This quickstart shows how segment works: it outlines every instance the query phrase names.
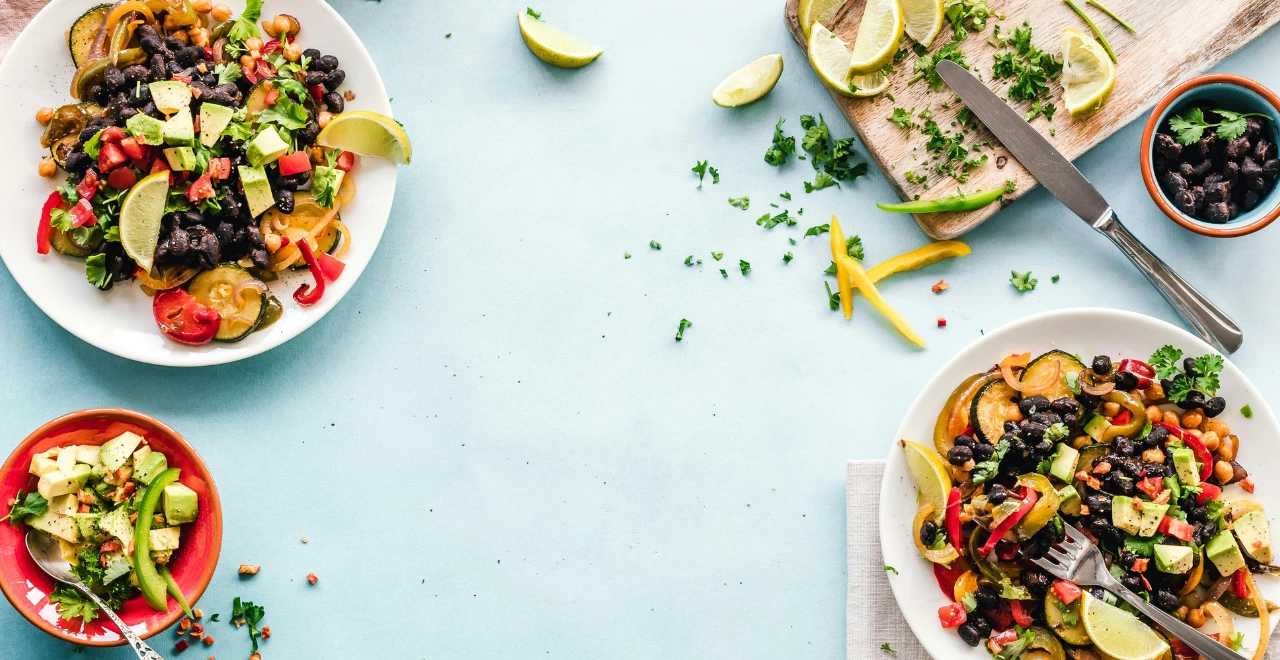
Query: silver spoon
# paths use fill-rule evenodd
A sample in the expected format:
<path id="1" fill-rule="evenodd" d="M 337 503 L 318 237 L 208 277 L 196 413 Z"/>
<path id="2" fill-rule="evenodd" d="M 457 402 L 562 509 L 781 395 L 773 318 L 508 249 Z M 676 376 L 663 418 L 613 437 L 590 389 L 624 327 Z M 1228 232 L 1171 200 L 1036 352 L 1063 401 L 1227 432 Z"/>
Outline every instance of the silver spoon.
<path id="1" fill-rule="evenodd" d="M 38 566 L 54 579 L 75 589 L 90 599 L 115 625 L 131 646 L 140 660 L 165 660 L 146 644 L 95 594 L 89 589 L 71 572 L 69 563 L 63 558 L 60 546 L 57 541 L 44 532 L 32 529 L 26 536 L 26 544 L 30 554 Z"/>

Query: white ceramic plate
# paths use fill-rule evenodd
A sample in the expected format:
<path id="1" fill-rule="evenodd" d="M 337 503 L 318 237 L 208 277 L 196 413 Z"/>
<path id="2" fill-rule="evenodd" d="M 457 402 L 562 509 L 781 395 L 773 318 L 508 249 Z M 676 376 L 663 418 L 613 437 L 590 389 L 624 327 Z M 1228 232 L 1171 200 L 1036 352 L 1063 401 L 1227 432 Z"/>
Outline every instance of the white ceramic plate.
<path id="1" fill-rule="evenodd" d="M 343 209 L 342 218 L 355 235 L 342 278 L 327 285 L 325 296 L 317 305 L 303 309 L 292 300 L 292 292 L 311 276 L 305 272 L 288 275 L 270 286 L 285 308 L 281 321 L 236 343 L 211 343 L 201 347 L 189 347 L 164 339 L 152 318 L 151 301 L 133 281 L 103 293 L 87 283 L 82 261 L 57 254 L 39 255 L 35 249 L 35 233 L 42 204 L 62 178 L 47 179 L 37 176 L 37 163 L 48 152 L 38 144 L 43 128 L 34 120 L 38 107 L 70 104 L 69 84 L 75 70 L 67 48 L 65 34 L 76 17 L 102 0 L 52 0 L 22 32 L 0 66 L 0 126 L 6 126 L 8 157 L 0 160 L 0 195 L 6 212 L 0 215 L 0 256 L 16 281 L 38 307 L 69 332 L 103 350 L 137 361 L 170 366 L 199 366 L 232 362 L 269 350 L 300 334 L 331 310 L 355 283 L 373 255 L 389 217 L 396 181 L 396 166 L 389 162 L 363 156 L 353 173 L 357 193 L 352 203 Z M 352 30 L 336 12 L 321 0 L 266 0 L 263 16 L 288 13 L 301 21 L 300 45 L 337 56 L 347 75 L 342 90 L 351 90 L 357 97 L 346 104 L 347 109 L 363 109 L 392 114 L 386 91 L 370 56 Z M 244 0 L 228 1 L 238 16 Z"/>
<path id="2" fill-rule="evenodd" d="M 938 413 L 955 387 L 967 376 L 984 371 L 1010 353 L 1032 352 L 1033 356 L 1054 348 L 1087 357 L 1106 353 L 1115 360 L 1124 357 L 1146 359 L 1159 347 L 1169 343 L 1193 357 L 1215 351 L 1205 342 L 1178 327 L 1150 317 L 1119 310 L 1086 308 L 1056 311 L 1035 315 L 1008 325 L 979 339 L 950 360 L 928 383 L 911 406 L 895 437 L 933 446 L 933 430 Z M 988 650 L 968 647 L 954 631 L 940 628 L 937 610 L 951 602 L 940 589 L 934 577 L 931 564 L 917 555 L 910 526 L 917 510 L 916 489 L 906 467 L 901 448 L 895 443 L 890 453 L 881 488 L 880 521 L 882 551 L 885 562 L 899 571 L 888 576 L 898 604 L 914 634 L 934 658 L 990 658 Z M 1228 360 L 1222 373 L 1219 394 L 1227 400 L 1227 410 L 1218 418 L 1227 422 L 1240 438 L 1239 462 L 1256 478 L 1255 497 L 1265 506 L 1270 518 L 1280 511 L 1280 428 L 1268 405 L 1240 370 Z M 1259 632 L 1257 620 L 1236 616 L 1236 630 L 1243 633 L 1245 649 L 1256 649 Z M 1256 581 L 1266 598 L 1280 602 L 1280 577 L 1261 576 Z M 1249 403 L 1254 417 L 1245 420 L 1238 410 Z M 1226 488 L 1227 493 L 1242 492 L 1238 485 Z"/>

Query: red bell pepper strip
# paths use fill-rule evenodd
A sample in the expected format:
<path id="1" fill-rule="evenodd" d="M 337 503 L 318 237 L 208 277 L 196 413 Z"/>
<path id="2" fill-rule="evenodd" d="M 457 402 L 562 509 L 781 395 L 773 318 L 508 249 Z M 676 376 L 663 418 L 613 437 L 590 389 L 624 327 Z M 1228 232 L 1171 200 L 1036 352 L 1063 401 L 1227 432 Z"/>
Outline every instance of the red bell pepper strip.
<path id="1" fill-rule="evenodd" d="M 66 205 L 60 193 L 55 190 L 47 199 L 43 205 L 37 230 L 37 254 L 48 254 L 50 250 L 52 229 L 51 222 L 51 214 L 54 209 L 65 209 Z"/>
<path id="2" fill-rule="evenodd" d="M 345 268 L 345 264 L 327 253 L 321 253 L 315 256 L 326 280 L 331 281 L 336 281 Z M 957 530 L 959 529 L 957 516 Z"/>
<path id="3" fill-rule="evenodd" d="M 944 629 L 957 628 L 962 625 L 967 621 L 967 614 L 962 604 L 958 603 L 952 603 L 939 609 L 938 614 L 941 624 Z"/>
<path id="4" fill-rule="evenodd" d="M 275 68 L 263 59 L 257 59 L 255 65 L 255 73 L 259 79 L 266 79 L 277 76 Z"/>
<path id="5" fill-rule="evenodd" d="M 260 52 L 261 55 L 266 56 L 271 54 L 282 48 L 282 45 L 280 41 L 276 39 L 271 39 L 265 43 Z"/>
<path id="6" fill-rule="evenodd" d="M 933 564 L 933 569 L 936 582 L 943 593 L 950 599 L 954 599 L 954 589 L 957 582 L 964 572 L 970 568 L 964 560 L 956 560 L 949 565 L 939 564 Z"/>
<path id="7" fill-rule="evenodd" d="M 325 279 L 324 274 L 309 244 L 305 239 L 297 244 L 315 280 L 315 289 L 306 284 L 300 286 L 293 295 L 295 301 L 304 306 L 313 305 L 321 299 L 325 290 Z"/>
<path id="8" fill-rule="evenodd" d="M 1200 439 L 1192 434 L 1186 433 L 1178 426 L 1164 422 L 1155 422 L 1152 426 L 1158 426 L 1163 428 L 1180 440 L 1194 452 L 1197 461 L 1201 464 L 1200 480 L 1204 481 L 1208 479 L 1212 471 L 1213 461 L 1212 456 Z"/>
<path id="9" fill-rule="evenodd" d="M 85 199 L 92 199 L 98 190 L 97 185 L 99 180 L 97 172 L 89 168 L 86 172 L 80 183 L 76 185 L 76 190 L 80 198 Z"/>
<path id="10" fill-rule="evenodd" d="M 1139 381 L 1139 389 L 1148 389 L 1156 375 L 1155 370 L 1147 363 L 1140 360 L 1128 359 L 1122 359 L 1117 366 L 1117 371 L 1131 373 L 1138 377 Z"/>
<path id="11" fill-rule="evenodd" d="M 255 84 L 258 82 L 258 78 L 255 72 L 255 68 L 241 64 L 241 70 L 245 77 L 251 84 Z"/>
<path id="12" fill-rule="evenodd" d="M 959 517 L 961 505 L 961 493 L 959 487 L 952 489 L 949 495 L 945 511 L 945 528 L 953 546 L 961 557 L 965 556 L 965 549 L 961 537 L 961 522 Z"/>
<path id="13" fill-rule="evenodd" d="M 1197 504 L 1204 505 L 1210 501 L 1218 498 L 1221 494 L 1221 488 L 1211 483 L 1203 482 L 1199 485 L 1201 492 L 1196 497 Z"/>
<path id="14" fill-rule="evenodd" d="M 95 225 L 98 220 L 93 211 L 93 208 L 89 200 L 81 198 L 77 204 L 70 209 L 69 213 L 73 220 L 73 227 L 76 228 Z"/>
<path id="15" fill-rule="evenodd" d="M 318 103 L 323 102 L 323 97 L 326 92 L 323 86 L 319 85 L 315 85 L 308 88 L 309 91 L 314 100 Z"/>
<path id="16" fill-rule="evenodd" d="M 1069 605 L 1079 598 L 1081 594 L 1081 590 L 1078 586 L 1071 582 L 1063 580 L 1060 580 L 1054 583 L 1052 587 L 1058 600 L 1064 604 Z"/>
<path id="17" fill-rule="evenodd" d="M 1247 580 L 1247 575 L 1248 568 L 1244 567 L 1237 570 L 1232 576 L 1232 589 L 1233 593 L 1236 597 L 1241 599 L 1250 598 L 1251 596 Z"/>
<path id="18" fill-rule="evenodd" d="M 1167 516 L 1161 520 L 1158 530 L 1160 533 L 1169 535 L 1184 541 L 1190 542 L 1193 540 L 1195 531 L 1194 526 L 1186 522 Z"/>
<path id="19" fill-rule="evenodd" d="M 984 545 L 979 549 L 979 553 L 984 557 L 988 556 L 1003 536 L 1008 532 L 1024 517 L 1028 514 L 1038 500 L 1038 493 L 1034 490 L 1027 486 L 1023 486 L 1021 493 L 1023 501 L 1021 506 L 1013 513 L 1000 522 L 992 531 Z"/>
<path id="20" fill-rule="evenodd" d="M 1033 618 L 1023 609 L 1023 604 L 1021 600 L 1014 599 L 1010 601 L 1011 613 L 1016 623 L 1023 628 L 1029 628 L 1033 623 Z"/>
<path id="21" fill-rule="evenodd" d="M 179 287 L 157 293 L 153 300 L 153 316 L 161 332 L 174 341 L 189 345 L 200 345 L 210 342 L 220 327 L 221 315 L 214 309 L 199 302 L 196 298 Z"/>
<path id="22" fill-rule="evenodd" d="M 1199 658 L 1199 654 L 1184 642 L 1176 638 L 1169 638 L 1174 657 L 1180 660 L 1192 660 Z"/>
<path id="23" fill-rule="evenodd" d="M 1132 415 L 1128 409 L 1124 409 L 1112 419 L 1112 425 L 1117 426 L 1122 426 L 1127 424 L 1132 420 Z"/>
<path id="24" fill-rule="evenodd" d="M 305 151 L 298 151 L 280 158 L 277 162 L 279 173 L 283 176 L 290 176 L 312 170 L 312 165 L 309 156 Z"/>

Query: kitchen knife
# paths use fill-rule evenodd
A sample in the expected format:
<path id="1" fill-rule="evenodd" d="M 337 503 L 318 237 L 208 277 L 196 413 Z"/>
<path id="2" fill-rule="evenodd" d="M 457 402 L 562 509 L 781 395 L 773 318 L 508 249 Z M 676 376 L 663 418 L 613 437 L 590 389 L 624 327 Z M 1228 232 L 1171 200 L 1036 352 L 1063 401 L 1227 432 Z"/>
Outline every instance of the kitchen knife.
<path id="1" fill-rule="evenodd" d="M 1040 183 L 1072 211 L 1113 242 L 1143 273 L 1201 338 L 1225 353 L 1234 353 L 1242 345 L 1243 333 L 1237 324 L 1152 253 L 1121 224 L 1113 209 L 1072 163 L 1014 110 L 969 71 L 952 61 L 944 60 L 936 65 L 936 72 L 996 137 Z"/>

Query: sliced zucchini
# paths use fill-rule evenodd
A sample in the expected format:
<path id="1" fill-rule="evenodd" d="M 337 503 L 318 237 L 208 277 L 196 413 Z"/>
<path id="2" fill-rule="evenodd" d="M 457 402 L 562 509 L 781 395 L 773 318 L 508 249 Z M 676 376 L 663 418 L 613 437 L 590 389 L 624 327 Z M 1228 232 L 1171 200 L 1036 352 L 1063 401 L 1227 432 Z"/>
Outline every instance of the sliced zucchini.
<path id="1" fill-rule="evenodd" d="M 224 264 L 200 273 L 192 278 L 187 291 L 200 302 L 218 311 L 222 318 L 219 329 L 215 335 L 216 341 L 235 342 L 245 338 L 258 326 L 267 307 L 267 294 L 249 285 L 253 282 L 261 283 L 243 268 L 234 264 Z M 235 293 L 238 286 L 240 293 L 238 304 Z"/>
<path id="2" fill-rule="evenodd" d="M 1016 406 L 1018 392 L 1002 379 L 992 381 L 979 390 L 975 396 L 971 405 L 970 420 L 977 437 L 994 445 L 1004 433 L 1003 426 L 1007 418 L 1006 411 L 1011 406 Z"/>
<path id="3" fill-rule="evenodd" d="M 55 228 L 50 235 L 50 241 L 53 248 L 61 254 L 72 257 L 85 258 L 92 254 L 102 242 L 101 232 L 93 232 L 92 237 L 88 244 L 81 244 L 75 241 L 68 232 Z"/>
<path id="4" fill-rule="evenodd" d="M 1029 629 L 1034 633 L 1034 638 L 1018 660 L 1066 660 L 1065 652 L 1061 644 L 1056 637 L 1047 630 L 1039 626 L 1034 626 Z"/>
<path id="5" fill-rule="evenodd" d="M 93 43 L 99 31 L 104 25 L 112 4 L 101 4 L 91 8 L 80 16 L 73 24 L 67 35 L 68 47 L 77 70 L 89 61 L 89 54 Z"/>
<path id="6" fill-rule="evenodd" d="M 1065 376 L 1069 373 L 1082 373 L 1087 367 L 1073 355 L 1057 350 L 1052 350 L 1033 359 L 1022 372 L 1020 380 L 1026 382 L 1039 382 L 1052 370 L 1055 363 L 1061 367 L 1057 382 L 1048 389 L 1040 394 L 1052 401 L 1065 397 L 1073 397 L 1074 393 L 1065 385 Z"/>
<path id="7" fill-rule="evenodd" d="M 74 150 L 79 141 L 78 135 L 72 134 L 58 139 L 50 146 L 50 155 L 58 166 L 65 169 L 66 160 Z"/>
<path id="8" fill-rule="evenodd" d="M 1046 594 L 1044 612 L 1046 622 L 1051 630 L 1063 641 L 1071 645 L 1078 646 L 1089 645 L 1091 641 L 1079 614 L 1079 600 L 1071 606 L 1064 605 L 1051 590 Z M 1063 620 L 1063 610 L 1074 606 L 1077 616 L 1077 620 L 1074 626 L 1066 626 Z"/>

